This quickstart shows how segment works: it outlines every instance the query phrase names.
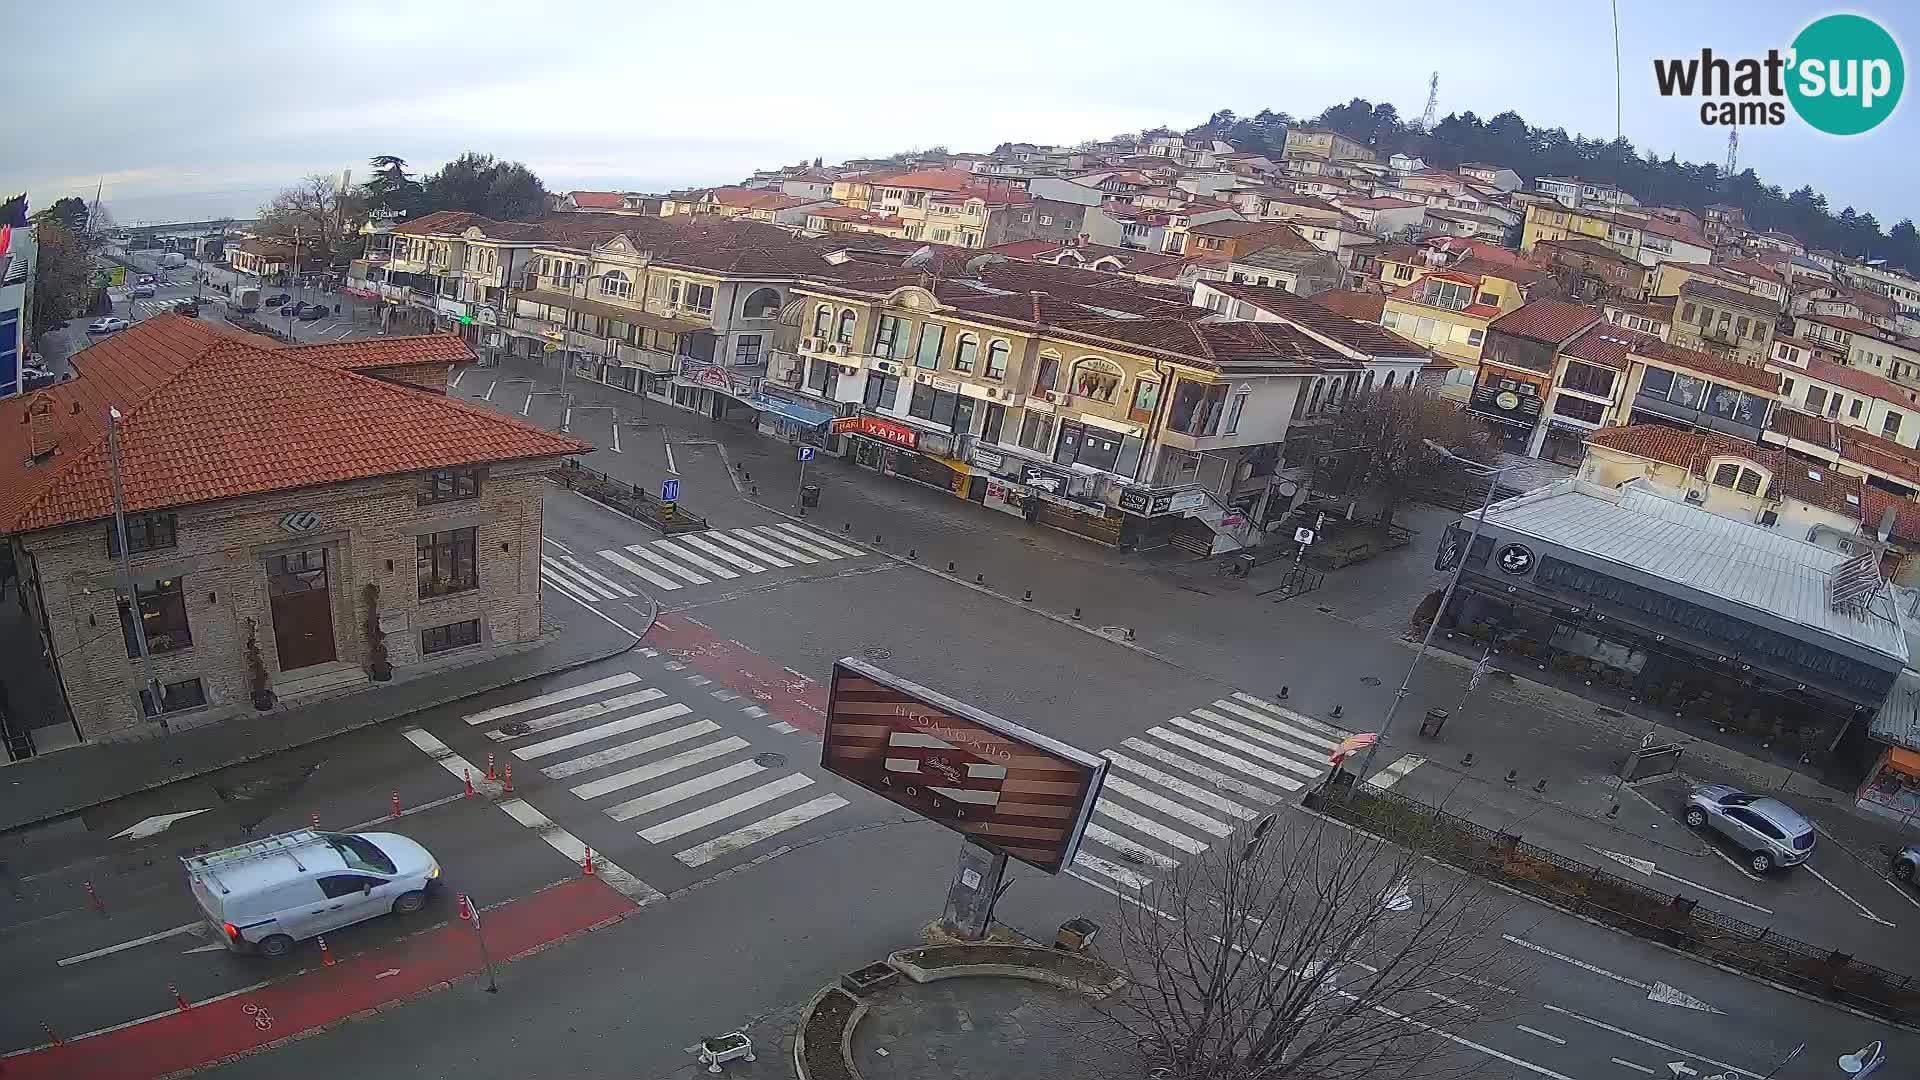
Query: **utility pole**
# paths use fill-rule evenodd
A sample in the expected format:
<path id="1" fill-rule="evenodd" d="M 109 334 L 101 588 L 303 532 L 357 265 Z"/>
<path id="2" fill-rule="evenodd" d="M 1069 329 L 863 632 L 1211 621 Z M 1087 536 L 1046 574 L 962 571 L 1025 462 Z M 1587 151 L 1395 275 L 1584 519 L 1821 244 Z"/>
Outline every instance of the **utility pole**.
<path id="1" fill-rule="evenodd" d="M 153 672 L 150 649 L 131 568 L 128 535 L 125 517 L 125 500 L 121 463 L 120 426 L 123 416 L 117 408 L 110 406 L 108 412 L 108 443 L 114 523 L 123 598 L 142 670 L 142 703 L 151 700 L 155 718 L 160 722 L 163 732 L 170 731 L 162 709 L 161 693 Z"/>

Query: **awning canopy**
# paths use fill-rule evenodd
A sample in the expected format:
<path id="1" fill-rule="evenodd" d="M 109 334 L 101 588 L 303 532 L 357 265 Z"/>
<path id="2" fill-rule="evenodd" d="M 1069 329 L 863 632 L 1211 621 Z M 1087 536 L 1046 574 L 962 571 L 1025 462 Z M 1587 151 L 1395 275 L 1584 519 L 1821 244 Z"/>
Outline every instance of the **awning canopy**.
<path id="1" fill-rule="evenodd" d="M 691 333 L 710 328 L 706 322 L 699 320 L 661 316 L 635 308 L 630 308 L 543 289 L 530 289 L 511 294 L 514 299 L 537 303 L 671 333 Z"/>
<path id="2" fill-rule="evenodd" d="M 826 425 L 833 417 L 832 413 L 807 407 L 788 401 L 761 396 L 757 396 L 751 401 L 755 407 L 768 411 L 810 427 L 818 427 Z"/>

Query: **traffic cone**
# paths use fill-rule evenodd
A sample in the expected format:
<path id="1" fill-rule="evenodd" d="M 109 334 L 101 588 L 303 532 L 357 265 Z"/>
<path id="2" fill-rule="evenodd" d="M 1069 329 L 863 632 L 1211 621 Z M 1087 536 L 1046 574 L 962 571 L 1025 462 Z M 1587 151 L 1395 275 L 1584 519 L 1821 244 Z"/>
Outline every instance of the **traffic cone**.
<path id="1" fill-rule="evenodd" d="M 395 790 L 392 794 L 391 802 L 392 816 L 397 817 L 401 815 L 401 806 L 399 793 Z"/>
<path id="2" fill-rule="evenodd" d="M 311 816 L 311 826 L 313 830 L 317 831 L 321 828 L 319 815 L 316 813 Z"/>
<path id="3" fill-rule="evenodd" d="M 190 1004 L 179 991 L 176 984 L 170 982 L 168 985 L 169 992 L 174 996 L 177 1006 L 180 1010 L 185 1011 L 191 1008 Z"/>
<path id="4" fill-rule="evenodd" d="M 319 947 L 323 961 L 325 966 L 334 966 L 335 960 L 326 942 L 324 936 L 319 936 L 318 941 Z"/>
<path id="5" fill-rule="evenodd" d="M 463 798 L 471 798 L 474 793 L 471 777 L 471 769 L 463 769 L 463 775 L 465 786 Z"/>
<path id="6" fill-rule="evenodd" d="M 495 754 L 490 751 L 488 761 L 488 768 L 486 778 L 489 782 L 498 780 L 498 776 L 496 769 Z"/>
<path id="7" fill-rule="evenodd" d="M 592 848 L 586 847 L 584 853 L 582 867 L 584 876 L 593 876 L 595 873 Z"/>
<path id="8" fill-rule="evenodd" d="M 463 892 L 458 894 L 458 907 L 457 905 L 458 916 L 461 921 L 471 921 L 472 915 L 467 894 Z"/>
<path id="9" fill-rule="evenodd" d="M 508 763 L 504 769 L 503 793 L 510 794 L 514 792 L 511 763 Z"/>

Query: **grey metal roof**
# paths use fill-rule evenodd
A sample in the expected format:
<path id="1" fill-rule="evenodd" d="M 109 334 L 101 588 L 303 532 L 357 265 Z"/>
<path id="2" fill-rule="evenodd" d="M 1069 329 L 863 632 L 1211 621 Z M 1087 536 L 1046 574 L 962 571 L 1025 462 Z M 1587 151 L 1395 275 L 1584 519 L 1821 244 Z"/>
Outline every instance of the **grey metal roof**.
<path id="1" fill-rule="evenodd" d="M 1920 750 L 1920 673 L 1909 668 L 1902 670 L 1893 687 L 1871 723 L 1869 730 L 1871 736 L 1909 748 Z"/>
<path id="2" fill-rule="evenodd" d="M 1772 616 L 1769 621 L 1782 620 L 1851 642 L 1904 662 L 1909 658 L 1905 635 L 1890 594 L 1882 590 L 1865 617 L 1829 608 L 1826 598 L 1828 571 L 1848 556 L 1630 486 L 1619 492 L 1573 479 L 1494 504 L 1487 516 L 1488 525 L 1528 535 Z"/>

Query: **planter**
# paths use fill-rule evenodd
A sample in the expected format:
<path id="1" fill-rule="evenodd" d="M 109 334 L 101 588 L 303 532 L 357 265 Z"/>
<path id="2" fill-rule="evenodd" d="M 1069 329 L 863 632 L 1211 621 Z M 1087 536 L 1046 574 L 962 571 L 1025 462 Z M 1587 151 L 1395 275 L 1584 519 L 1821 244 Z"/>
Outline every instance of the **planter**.
<path id="1" fill-rule="evenodd" d="M 846 973 L 841 976 L 841 986 L 850 993 L 864 995 L 893 981 L 899 977 L 899 972 L 885 962 L 876 962 L 850 973 Z"/>
<path id="2" fill-rule="evenodd" d="M 698 1055 L 699 1062 L 706 1065 L 708 1073 L 721 1073 L 721 1063 L 737 1059 L 752 1062 L 756 1060 L 750 1039 L 741 1031 L 703 1038 Z"/>
<path id="3" fill-rule="evenodd" d="M 861 1080 L 845 1051 L 855 1027 L 867 1008 L 839 987 L 828 987 L 820 992 L 806 1010 L 795 1038 L 793 1054 L 796 1075 L 802 1080 Z"/>
<path id="4" fill-rule="evenodd" d="M 1115 970 L 1091 958 L 1051 948 L 983 943 L 967 943 L 931 946 L 896 952 L 887 961 L 916 984 L 963 976 L 995 976 L 1025 979 L 1099 997 L 1117 990 L 1126 980 Z"/>

